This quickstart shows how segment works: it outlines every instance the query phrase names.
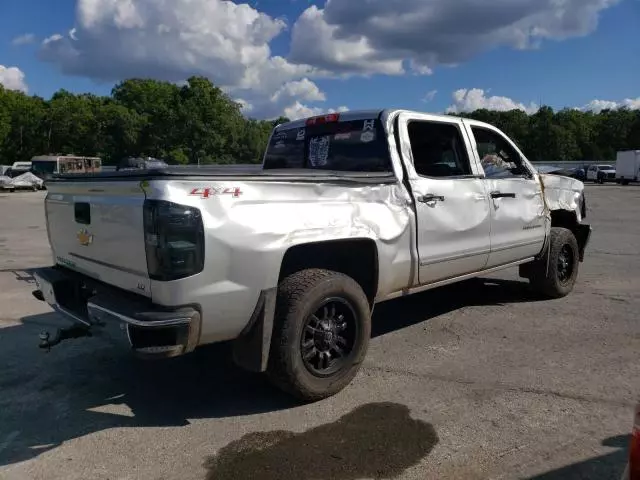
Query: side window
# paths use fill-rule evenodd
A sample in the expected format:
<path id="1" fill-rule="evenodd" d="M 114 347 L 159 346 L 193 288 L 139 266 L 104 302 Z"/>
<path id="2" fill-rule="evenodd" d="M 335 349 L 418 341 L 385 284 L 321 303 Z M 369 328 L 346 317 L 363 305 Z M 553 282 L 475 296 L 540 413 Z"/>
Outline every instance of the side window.
<path id="1" fill-rule="evenodd" d="M 512 178 L 530 174 L 524 165 L 520 156 L 514 148 L 500 135 L 497 132 L 479 127 L 472 127 L 472 131 L 476 141 L 478 153 L 483 169 L 487 178 Z"/>
<path id="2" fill-rule="evenodd" d="M 459 129 L 456 125 L 450 124 L 420 121 L 409 121 L 408 130 L 415 168 L 418 175 L 438 178 L 471 175 L 470 161 Z"/>

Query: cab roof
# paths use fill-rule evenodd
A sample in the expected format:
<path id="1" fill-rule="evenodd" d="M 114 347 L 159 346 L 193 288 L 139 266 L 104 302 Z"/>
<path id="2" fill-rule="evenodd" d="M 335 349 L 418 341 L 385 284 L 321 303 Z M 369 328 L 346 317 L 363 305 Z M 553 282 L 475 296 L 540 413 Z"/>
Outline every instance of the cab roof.
<path id="1" fill-rule="evenodd" d="M 401 109 L 364 109 L 362 110 L 353 110 L 342 112 L 329 112 L 319 115 L 311 116 L 280 124 L 275 127 L 276 130 L 286 130 L 305 127 L 307 121 L 311 118 L 323 117 L 329 115 L 335 114 L 339 115 L 339 121 L 351 121 L 378 118 L 381 116 L 394 116 L 401 113 L 416 114 L 428 114 L 423 112 Z M 449 115 L 427 113 L 432 117 L 451 120 L 452 118 L 456 119 L 461 117 L 458 117 Z"/>

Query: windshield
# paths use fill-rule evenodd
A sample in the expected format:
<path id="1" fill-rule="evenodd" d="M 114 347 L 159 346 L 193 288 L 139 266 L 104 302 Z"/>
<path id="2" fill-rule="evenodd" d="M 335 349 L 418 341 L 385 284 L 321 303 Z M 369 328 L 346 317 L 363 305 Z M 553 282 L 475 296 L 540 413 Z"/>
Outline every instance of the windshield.
<path id="1" fill-rule="evenodd" d="M 391 172 L 392 168 L 386 138 L 379 119 L 364 119 L 360 120 L 327 123 L 280 131 L 272 136 L 264 160 L 264 169 L 298 168 L 358 172 Z"/>
<path id="2" fill-rule="evenodd" d="M 613 169 L 613 166 L 611 165 L 600 165 L 599 164 L 598 169 L 603 170 Z"/>
<path id="3" fill-rule="evenodd" d="M 51 174 L 55 173 L 56 167 L 56 161 L 53 160 L 49 161 L 32 161 L 32 171 L 36 173 L 47 174 L 45 173 Z"/>

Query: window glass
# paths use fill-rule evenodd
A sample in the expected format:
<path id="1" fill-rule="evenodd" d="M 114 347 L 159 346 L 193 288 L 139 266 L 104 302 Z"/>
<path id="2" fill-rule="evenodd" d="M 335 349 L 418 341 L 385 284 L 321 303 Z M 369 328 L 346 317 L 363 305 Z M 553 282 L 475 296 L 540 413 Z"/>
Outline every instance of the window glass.
<path id="1" fill-rule="evenodd" d="M 51 161 L 38 160 L 32 162 L 32 171 L 37 174 L 51 174 L 55 173 L 56 165 L 57 162 L 53 160 Z"/>
<path id="2" fill-rule="evenodd" d="M 266 153 L 264 163 L 264 169 L 312 169 L 361 172 L 392 172 L 392 166 L 385 134 L 380 121 L 373 118 L 364 120 L 342 121 L 307 126 L 302 128 L 283 130 L 273 134 Z"/>
<path id="3" fill-rule="evenodd" d="M 472 131 L 476 141 L 477 149 L 481 164 L 487 178 L 501 178 L 520 177 L 529 173 L 524 165 L 519 154 L 504 137 L 491 130 L 478 127 L 472 127 Z"/>
<path id="4" fill-rule="evenodd" d="M 415 169 L 418 175 L 430 177 L 450 177 L 472 175 L 469 159 L 459 128 L 455 125 L 450 124 L 420 121 L 411 121 L 408 126 L 408 130 Z"/>

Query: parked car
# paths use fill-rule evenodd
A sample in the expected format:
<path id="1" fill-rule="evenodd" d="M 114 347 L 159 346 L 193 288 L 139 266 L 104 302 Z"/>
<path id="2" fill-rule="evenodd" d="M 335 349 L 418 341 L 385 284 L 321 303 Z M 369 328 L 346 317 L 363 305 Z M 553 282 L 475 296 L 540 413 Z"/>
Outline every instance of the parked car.
<path id="1" fill-rule="evenodd" d="M 612 165 L 606 164 L 600 164 L 598 165 L 590 165 L 587 170 L 586 176 L 586 180 L 591 181 L 602 184 L 606 182 L 614 182 L 616 179 L 616 169 Z"/>
<path id="2" fill-rule="evenodd" d="M 73 322 L 69 329 L 42 333 L 41 346 L 47 349 L 65 339 L 88 335 L 92 330 L 123 323 L 132 349 L 144 357 L 161 358 L 185 354 L 202 345 L 232 340 L 234 361 L 247 369 L 266 373 L 277 386 L 307 402 L 338 393 L 354 378 L 367 352 L 374 304 L 512 267 L 543 297 L 560 298 L 572 292 L 590 235 L 582 182 L 563 176 L 539 174 L 512 140 L 494 126 L 478 121 L 399 110 L 330 114 L 277 125 L 270 138 L 262 166 L 174 167 L 103 173 L 86 177 L 60 176 L 50 181 L 45 203 L 48 233 L 56 265 L 34 272 L 38 288 L 33 294 Z"/>
<path id="3" fill-rule="evenodd" d="M 134 157 L 130 157 L 122 160 L 116 167 L 116 171 L 139 170 L 147 170 L 168 167 L 168 165 L 165 161 L 149 157 L 145 158 Z"/>
<path id="4" fill-rule="evenodd" d="M 8 176 L 3 175 L 1 176 L 0 177 L 0 192 L 13 192 L 15 191 L 15 187 L 12 183 L 12 179 Z"/>

